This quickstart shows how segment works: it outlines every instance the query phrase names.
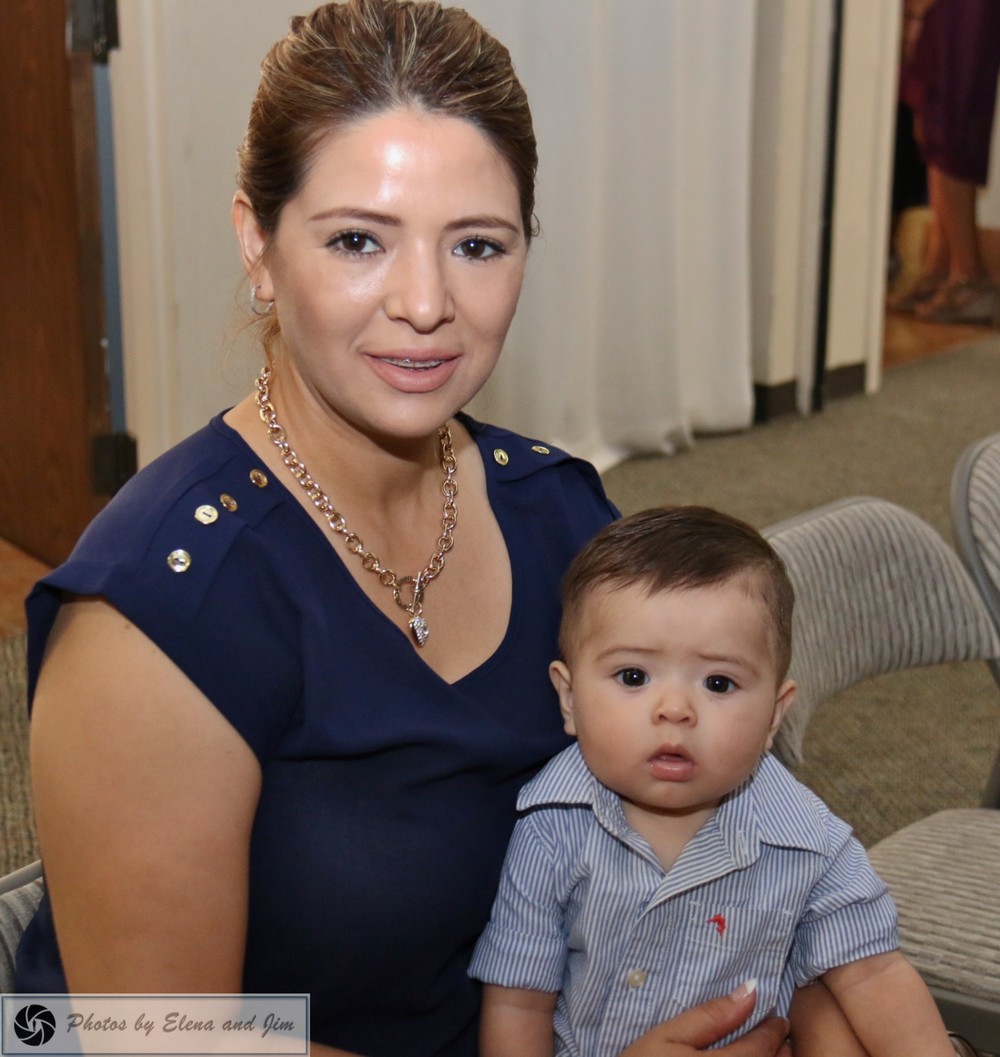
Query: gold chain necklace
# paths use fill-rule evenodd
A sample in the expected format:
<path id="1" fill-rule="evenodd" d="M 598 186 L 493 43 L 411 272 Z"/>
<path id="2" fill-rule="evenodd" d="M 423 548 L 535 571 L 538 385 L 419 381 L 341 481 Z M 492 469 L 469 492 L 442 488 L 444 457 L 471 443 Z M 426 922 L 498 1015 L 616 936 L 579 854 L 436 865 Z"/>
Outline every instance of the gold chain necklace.
<path id="1" fill-rule="evenodd" d="M 455 479 L 457 468 L 450 430 L 447 423 L 438 430 L 441 452 L 441 466 L 444 473 L 442 488 L 444 499 L 441 534 L 436 542 L 436 548 L 424 568 L 415 576 L 398 577 L 394 571 L 383 566 L 376 555 L 366 550 L 362 540 L 357 534 L 348 530 L 345 518 L 334 507 L 330 499 L 310 474 L 289 443 L 270 399 L 271 367 L 264 366 L 257 377 L 255 400 L 270 439 L 280 451 L 283 462 L 313 504 L 325 518 L 331 531 L 343 537 L 348 550 L 359 556 L 365 569 L 377 575 L 382 584 L 391 589 L 395 601 L 410 617 L 408 624 L 418 647 L 422 647 L 430 634 L 423 612 L 423 597 L 426 586 L 439 575 L 445 565 L 445 556 L 453 547 L 457 513 L 455 501 L 457 486 Z M 404 591 L 408 591 L 409 599 L 404 597 Z"/>

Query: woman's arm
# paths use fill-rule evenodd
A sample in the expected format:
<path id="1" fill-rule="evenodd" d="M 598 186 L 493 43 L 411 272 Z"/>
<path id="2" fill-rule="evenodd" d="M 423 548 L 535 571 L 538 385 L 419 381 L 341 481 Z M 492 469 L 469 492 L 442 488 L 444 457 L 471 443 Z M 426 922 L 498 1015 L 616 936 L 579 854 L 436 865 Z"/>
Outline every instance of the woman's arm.
<path id="1" fill-rule="evenodd" d="M 36 819 L 62 959 L 70 989 L 79 992 L 241 992 L 246 923 L 250 831 L 260 789 L 259 765 L 245 741 L 194 685 L 146 636 L 103 600 L 92 598 L 65 602 L 54 625 L 33 704 L 31 754 Z"/>
<path id="2" fill-rule="evenodd" d="M 927 1057 L 954 1057 L 954 1051 L 935 1003 L 919 974 L 897 951 L 865 958 L 829 971 L 823 978 L 867 1052 L 873 1057 L 906 1057 L 918 1053 Z M 795 1057 L 802 1057 L 797 1048 Z"/>

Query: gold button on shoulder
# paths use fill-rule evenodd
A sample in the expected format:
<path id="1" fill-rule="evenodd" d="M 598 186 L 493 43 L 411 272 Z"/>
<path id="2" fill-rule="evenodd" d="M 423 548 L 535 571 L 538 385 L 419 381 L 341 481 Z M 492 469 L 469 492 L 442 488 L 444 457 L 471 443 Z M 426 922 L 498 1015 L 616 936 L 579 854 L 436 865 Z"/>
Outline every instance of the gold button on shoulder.
<path id="1" fill-rule="evenodd" d="M 493 457 L 496 463 L 501 466 L 506 466 L 509 462 L 509 457 L 506 451 L 501 448 L 496 448 L 493 453 Z"/>
<path id="2" fill-rule="evenodd" d="M 222 493 L 219 498 L 219 502 L 222 507 L 229 512 L 234 512 L 238 509 L 238 505 L 235 499 L 230 494 Z"/>
<path id="3" fill-rule="evenodd" d="M 629 988 L 638 988 L 644 985 L 647 978 L 647 974 L 645 970 L 641 969 L 635 969 L 628 973 L 626 980 Z"/>
<path id="4" fill-rule="evenodd" d="M 195 512 L 194 516 L 196 520 L 203 524 L 208 525 L 213 523 L 219 518 L 218 510 L 213 506 L 207 504 L 198 507 Z"/>
<path id="5" fill-rule="evenodd" d="M 190 567 L 192 559 L 189 553 L 182 549 L 176 549 L 167 556 L 167 564 L 174 572 L 181 573 L 186 572 Z"/>
<path id="6" fill-rule="evenodd" d="M 266 488 L 269 482 L 267 476 L 262 470 L 256 468 L 251 470 L 249 476 L 252 483 L 259 488 Z"/>
<path id="7" fill-rule="evenodd" d="M 544 455 L 547 455 L 551 453 L 549 448 L 543 445 L 533 445 L 531 449 L 533 452 Z"/>

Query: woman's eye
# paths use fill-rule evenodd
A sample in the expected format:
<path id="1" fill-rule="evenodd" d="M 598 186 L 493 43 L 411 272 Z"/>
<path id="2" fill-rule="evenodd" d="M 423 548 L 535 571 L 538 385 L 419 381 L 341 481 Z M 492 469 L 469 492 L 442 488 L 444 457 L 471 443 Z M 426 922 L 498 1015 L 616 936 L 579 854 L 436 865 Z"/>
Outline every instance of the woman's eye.
<path id="1" fill-rule="evenodd" d="M 471 237 L 461 241 L 454 251 L 456 255 L 476 260 L 482 260 L 504 253 L 503 247 L 493 240 L 482 237 Z"/>
<path id="2" fill-rule="evenodd" d="M 350 254 L 359 255 L 367 255 L 377 252 L 381 248 L 372 236 L 362 231 L 348 231 L 336 235 L 329 241 L 328 245 Z"/>
<path id="3" fill-rule="evenodd" d="M 617 681 L 627 688 L 634 688 L 644 686 L 649 682 L 649 675 L 642 670 L 637 668 L 626 668 L 616 673 L 615 677 Z"/>
<path id="4" fill-rule="evenodd" d="M 719 694 L 725 694 L 736 688 L 736 684 L 731 678 L 721 675 L 710 675 L 705 679 L 704 684 L 706 688 L 712 693 Z"/>

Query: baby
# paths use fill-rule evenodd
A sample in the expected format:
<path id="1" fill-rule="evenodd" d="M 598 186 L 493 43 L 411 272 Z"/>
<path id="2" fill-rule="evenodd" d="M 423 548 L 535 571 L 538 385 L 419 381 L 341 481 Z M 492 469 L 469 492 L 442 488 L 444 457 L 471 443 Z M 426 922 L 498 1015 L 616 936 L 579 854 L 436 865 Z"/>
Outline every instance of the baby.
<path id="1" fill-rule="evenodd" d="M 469 973 L 485 983 L 480 1057 L 615 1057 L 646 1030 L 673 1014 L 753 980 L 758 992 L 755 1014 L 741 1033 L 775 1009 L 786 1016 L 794 989 L 822 978 L 872 1057 L 955 1057 L 929 990 L 898 950 L 895 907 L 849 827 L 766 753 L 796 690 L 786 675 L 790 661 L 793 590 L 780 558 L 754 528 L 706 507 L 649 510 L 610 524 L 581 552 L 566 574 L 559 659 L 550 668 L 567 730 L 578 739 L 521 791 L 517 823 L 489 924 L 477 947 Z"/>

